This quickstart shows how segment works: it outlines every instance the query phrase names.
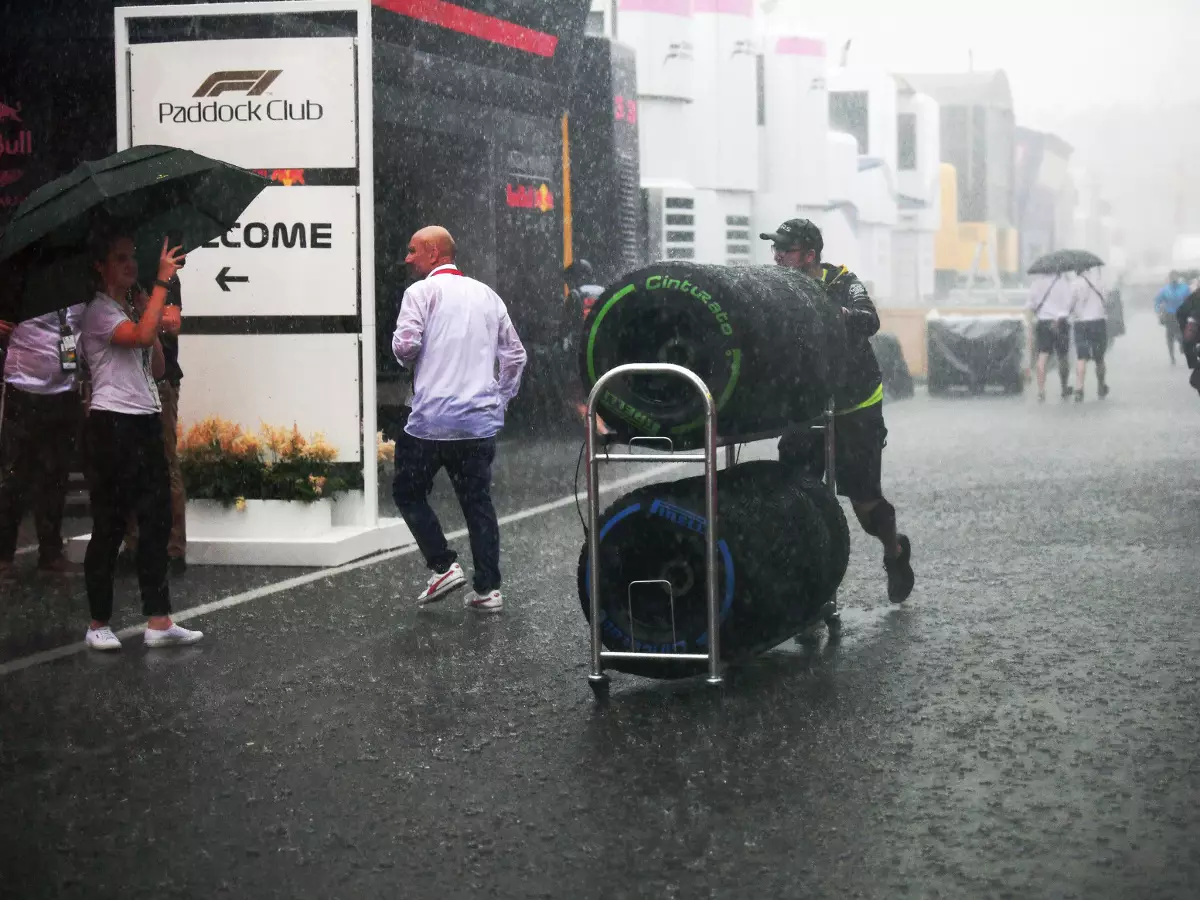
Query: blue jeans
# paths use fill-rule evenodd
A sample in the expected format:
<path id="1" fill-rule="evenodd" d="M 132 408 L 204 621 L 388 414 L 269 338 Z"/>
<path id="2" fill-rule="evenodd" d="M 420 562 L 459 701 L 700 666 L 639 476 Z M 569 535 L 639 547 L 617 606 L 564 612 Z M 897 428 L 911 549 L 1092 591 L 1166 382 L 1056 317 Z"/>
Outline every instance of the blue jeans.
<path id="1" fill-rule="evenodd" d="M 396 441 L 393 499 L 414 537 L 429 569 L 442 574 L 457 560 L 457 553 L 449 547 L 440 523 L 428 501 L 436 473 L 444 466 L 457 496 L 467 524 L 474 565 L 473 587 L 478 594 L 485 594 L 500 587 L 501 579 L 499 564 L 499 525 L 490 495 L 491 467 L 495 454 L 495 439 L 440 441 L 423 440 L 401 432 Z"/>

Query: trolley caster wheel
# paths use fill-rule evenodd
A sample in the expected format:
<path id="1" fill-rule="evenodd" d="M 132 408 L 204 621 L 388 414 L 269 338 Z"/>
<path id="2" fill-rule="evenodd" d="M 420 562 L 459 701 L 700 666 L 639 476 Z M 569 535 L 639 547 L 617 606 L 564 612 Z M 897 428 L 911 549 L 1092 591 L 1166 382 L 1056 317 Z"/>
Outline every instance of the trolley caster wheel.
<path id="1" fill-rule="evenodd" d="M 597 677 L 589 677 L 588 683 L 593 693 L 595 701 L 599 703 L 605 703 L 609 700 L 610 694 L 610 678 L 606 675 L 602 675 Z"/>
<path id="2" fill-rule="evenodd" d="M 825 619 L 825 623 L 828 631 L 828 641 L 833 642 L 839 641 L 842 635 L 843 625 L 840 613 L 835 613 Z"/>

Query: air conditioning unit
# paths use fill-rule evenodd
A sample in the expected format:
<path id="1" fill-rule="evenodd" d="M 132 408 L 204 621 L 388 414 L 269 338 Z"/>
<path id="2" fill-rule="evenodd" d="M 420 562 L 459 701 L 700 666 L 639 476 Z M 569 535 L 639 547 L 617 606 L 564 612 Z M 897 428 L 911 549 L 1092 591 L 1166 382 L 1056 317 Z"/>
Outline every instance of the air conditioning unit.
<path id="1" fill-rule="evenodd" d="M 751 217 L 747 215 L 725 215 L 725 261 L 727 265 L 751 265 L 753 261 L 753 246 L 751 227 Z"/>
<path id="2" fill-rule="evenodd" d="M 692 261 L 697 259 L 697 235 L 700 224 L 695 192 L 688 188 L 662 187 L 644 187 L 642 192 L 648 227 L 649 258 L 653 260 L 685 260 Z"/>

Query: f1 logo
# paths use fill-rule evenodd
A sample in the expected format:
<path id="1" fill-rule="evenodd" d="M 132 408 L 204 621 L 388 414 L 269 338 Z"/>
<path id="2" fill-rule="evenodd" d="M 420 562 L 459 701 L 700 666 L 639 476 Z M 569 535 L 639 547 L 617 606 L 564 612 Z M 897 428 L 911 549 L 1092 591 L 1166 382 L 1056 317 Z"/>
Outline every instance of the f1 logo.
<path id="1" fill-rule="evenodd" d="M 283 70 L 239 70 L 235 71 L 221 71 L 212 73 L 194 94 L 193 97 L 214 97 L 229 91 L 244 91 L 250 96 L 261 96 L 279 76 Z"/>

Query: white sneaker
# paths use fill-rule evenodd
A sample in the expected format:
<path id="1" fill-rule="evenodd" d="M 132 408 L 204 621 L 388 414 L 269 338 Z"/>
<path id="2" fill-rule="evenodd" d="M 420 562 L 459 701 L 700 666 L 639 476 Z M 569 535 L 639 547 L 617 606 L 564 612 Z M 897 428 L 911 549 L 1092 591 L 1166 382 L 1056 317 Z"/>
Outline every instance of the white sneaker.
<path id="1" fill-rule="evenodd" d="M 492 613 L 503 611 L 503 598 L 500 590 L 494 590 L 488 593 L 481 595 L 472 590 L 466 597 L 465 606 L 478 611 Z"/>
<path id="2" fill-rule="evenodd" d="M 162 647 L 181 646 L 193 644 L 203 639 L 203 632 L 196 630 L 190 630 L 173 623 L 168 629 L 163 630 L 147 628 L 145 632 L 145 646 L 150 647 Z"/>
<path id="3" fill-rule="evenodd" d="M 100 651 L 115 651 L 121 649 L 122 644 L 110 627 L 106 626 L 96 629 L 89 628 L 86 635 L 86 644 L 92 649 Z"/>
<path id="4" fill-rule="evenodd" d="M 460 564 L 455 561 L 445 573 L 435 573 L 430 577 L 426 588 L 419 596 L 417 602 L 423 605 L 439 600 L 449 593 L 465 585 L 467 580 Z"/>

